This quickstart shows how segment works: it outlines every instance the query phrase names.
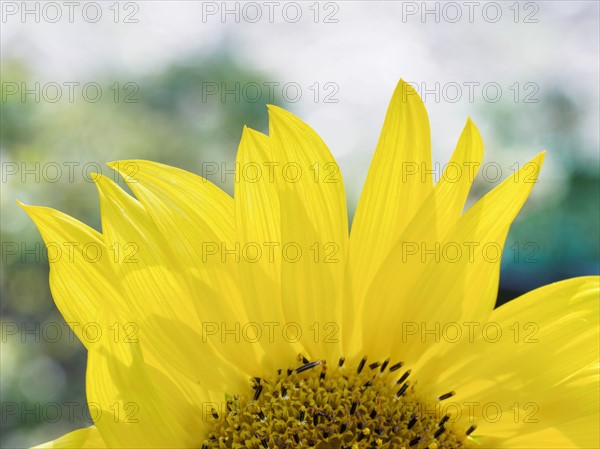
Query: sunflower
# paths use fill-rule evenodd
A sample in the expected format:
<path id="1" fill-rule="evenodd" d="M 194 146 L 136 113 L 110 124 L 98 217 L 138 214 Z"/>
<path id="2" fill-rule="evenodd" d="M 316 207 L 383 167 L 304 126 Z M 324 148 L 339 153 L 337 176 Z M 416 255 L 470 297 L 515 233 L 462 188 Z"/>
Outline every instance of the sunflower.
<path id="1" fill-rule="evenodd" d="M 88 406 L 95 425 L 70 433 L 40 447 L 320 448 L 405 448 L 506 447 L 599 447 L 598 312 L 599 277 L 576 278 L 542 287 L 495 309 L 502 248 L 510 226 L 537 179 L 543 152 L 463 212 L 471 184 L 484 155 L 481 137 L 469 118 L 450 160 L 436 183 L 431 158 L 429 122 L 424 104 L 412 87 L 401 80 L 393 95 L 349 234 L 344 188 L 339 169 L 323 141 L 307 124 L 281 108 L 269 106 L 269 137 L 245 127 L 237 155 L 234 199 L 200 176 L 176 168 L 141 160 L 109 163 L 125 179 L 136 199 L 105 176 L 94 176 L 100 198 L 102 234 L 55 209 L 23 206 L 36 224 L 47 245 L 71 245 L 72 254 L 51 263 L 50 285 L 57 307 L 88 350 L 86 385 Z"/>

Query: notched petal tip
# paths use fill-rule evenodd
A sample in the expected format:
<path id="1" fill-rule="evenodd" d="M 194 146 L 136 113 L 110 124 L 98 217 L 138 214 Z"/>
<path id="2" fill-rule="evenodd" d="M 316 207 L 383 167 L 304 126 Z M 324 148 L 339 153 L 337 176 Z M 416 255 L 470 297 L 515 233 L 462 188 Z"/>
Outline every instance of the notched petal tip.
<path id="1" fill-rule="evenodd" d="M 267 136 L 260 132 L 252 128 L 251 128 L 246 125 L 244 125 L 242 133 L 242 139 L 247 138 L 252 138 L 263 137 L 261 138 L 267 137 Z"/>

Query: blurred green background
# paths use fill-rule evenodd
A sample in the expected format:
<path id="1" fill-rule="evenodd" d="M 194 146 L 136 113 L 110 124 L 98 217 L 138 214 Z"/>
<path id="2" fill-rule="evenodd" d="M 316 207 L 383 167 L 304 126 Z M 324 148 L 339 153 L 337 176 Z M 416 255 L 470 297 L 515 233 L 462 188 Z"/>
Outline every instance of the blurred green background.
<path id="1" fill-rule="evenodd" d="M 256 102 L 203 101 L 200 83 L 204 80 L 221 83 L 267 82 L 280 76 L 250 63 L 226 43 L 215 49 L 189 52 L 160 66 L 147 68 L 135 76 L 135 102 L 114 101 L 112 92 L 97 102 L 23 102 L 18 94 L 6 96 L 7 82 L 36 83 L 37 69 L 31 57 L 3 56 L 1 70 L 2 79 L 1 130 L 2 191 L 1 200 L 2 215 L 1 314 L 2 319 L 1 378 L 2 419 L 0 446 L 22 447 L 50 439 L 86 424 L 85 397 L 85 350 L 63 325 L 58 343 L 54 339 L 57 323 L 64 323 L 53 303 L 48 288 L 48 264 L 43 255 L 41 237 L 26 215 L 15 206 L 15 198 L 29 204 L 52 206 L 100 229 L 96 188 L 85 178 L 83 170 L 109 172 L 102 163 L 126 157 L 155 160 L 199 173 L 203 161 L 220 161 L 232 168 L 243 125 L 267 132 L 266 97 Z M 495 160 L 503 149 L 522 165 L 528 160 L 520 152 L 520 138 L 535 131 L 537 150 L 548 149 L 551 155 L 550 171 L 554 173 L 531 199 L 511 229 L 502 264 L 499 304 L 541 285 L 574 276 L 599 273 L 600 187 L 596 140 L 581 132 L 581 125 L 586 119 L 581 100 L 570 86 L 549 79 L 538 96 L 540 106 L 527 111 L 527 120 L 523 120 L 523 104 L 512 101 L 466 105 L 480 119 L 486 150 L 493 147 L 486 160 Z M 354 156 L 352 148 L 340 158 L 348 193 L 349 213 L 352 218 L 370 155 Z M 95 80 L 104 86 L 132 78 L 128 71 L 117 66 L 95 71 Z M 64 171 L 58 180 L 50 167 L 39 182 L 33 182 L 35 175 L 22 176 L 23 164 L 30 168 L 37 164 L 57 164 Z M 474 185 L 472 201 L 494 186 L 479 179 Z M 231 194 L 232 177 L 224 183 L 217 177 L 209 178 Z M 276 96 L 274 102 L 292 110 L 303 109 Z M 352 107 L 353 93 L 340 90 L 340 98 Z M 358 129 L 346 129 L 342 122 L 336 132 L 359 135 Z M 68 165 L 74 163 L 74 179 L 68 179 Z M 372 106 L 382 113 L 387 104 L 378 102 Z M 123 81 L 119 88 L 121 94 L 127 94 Z M 432 124 L 433 136 L 440 131 Z M 403 73 L 394 73 L 389 76 L 399 78 Z M 597 100 L 597 90 L 589 98 Z"/>
<path id="2" fill-rule="evenodd" d="M 85 424 L 90 419 L 85 404 L 85 350 L 66 325 L 53 303 L 48 289 L 48 261 L 39 233 L 24 213 L 14 207 L 15 197 L 27 204 L 51 205 L 101 230 L 96 188 L 87 175 L 99 171 L 110 176 L 105 163 L 118 158 L 124 148 L 128 148 L 128 157 L 153 160 L 188 169 L 201 166 L 201 161 L 218 161 L 234 167 L 236 150 L 244 123 L 266 133 L 267 119 L 265 103 L 205 103 L 202 108 L 194 106 L 202 102 L 199 80 L 219 80 L 223 82 L 247 82 L 264 80 L 264 74 L 241 67 L 224 53 L 189 59 L 143 79 L 131 103 L 115 103 L 113 95 L 104 95 L 99 102 L 57 103 L 43 106 L 38 103 L 22 102 L 20 95 L 2 97 L 2 128 L 3 196 L 1 308 L 2 318 L 2 447 L 38 443 Z M 4 60 L 1 73 L 4 80 L 33 83 L 28 67 L 21 60 Z M 222 183 L 220 176 L 207 177 L 232 194 L 233 182 Z M 36 174 L 23 175 L 25 169 L 36 171 L 36 161 L 40 164 Z M 107 86 L 114 75 L 106 74 Z M 50 428 L 48 421 L 56 421 Z"/>

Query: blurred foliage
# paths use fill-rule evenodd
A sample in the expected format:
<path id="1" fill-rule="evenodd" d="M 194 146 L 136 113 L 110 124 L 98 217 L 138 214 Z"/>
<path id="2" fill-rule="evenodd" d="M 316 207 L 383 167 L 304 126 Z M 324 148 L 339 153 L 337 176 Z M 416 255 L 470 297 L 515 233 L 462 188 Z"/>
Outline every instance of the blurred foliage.
<path id="1" fill-rule="evenodd" d="M 26 165 L 56 163 L 63 167 L 63 175 L 55 182 L 34 182 L 32 174 L 22 179 L 19 172 L 2 183 L 2 243 L 18 243 L 18 250 L 9 254 L 3 249 L 0 285 L 2 323 L 19 323 L 19 333 L 8 336 L 3 332 L 1 401 L 18 403 L 20 412 L 16 416 L 3 413 L 0 444 L 4 447 L 22 446 L 47 440 L 85 423 L 85 351 L 64 325 L 60 345 L 41 337 L 34 327 L 39 322 L 40 330 L 53 323 L 64 323 L 52 301 L 47 284 L 48 264 L 36 249 L 42 244 L 39 234 L 28 218 L 15 204 L 15 198 L 27 203 L 47 205 L 68 213 L 99 230 L 100 222 L 95 188 L 86 175 L 95 170 L 112 177 L 104 162 L 121 159 L 149 159 L 201 173 L 202 162 L 225 163 L 229 169 L 234 167 L 235 155 L 243 124 L 266 132 L 267 116 L 264 102 L 221 101 L 219 95 L 203 98 L 202 82 L 233 83 L 265 82 L 267 75 L 239 65 L 226 54 L 193 58 L 137 80 L 136 103 L 116 102 L 108 86 L 119 81 L 121 88 L 129 81 L 118 74 L 105 74 L 99 82 L 106 87 L 106 94 L 97 104 L 83 101 L 48 103 L 22 102 L 19 96 L 11 96 L 2 103 L 0 147 L 2 161 Z M 527 220 L 518 220 L 510 231 L 502 266 L 500 303 L 539 285 L 576 275 L 597 274 L 600 255 L 599 184 L 597 162 L 589 163 L 578 149 L 590 144 L 579 137 L 577 106 L 561 91 L 556 89 L 544 100 L 546 115 L 534 118 L 549 131 L 541 144 L 559 155 L 567 173 L 559 195 L 527 207 Z M 510 106 L 494 110 L 491 120 L 498 131 L 497 141 L 504 147 L 514 146 L 512 129 L 530 124 L 516 122 Z M 78 403 L 73 420 L 66 413 L 52 424 L 39 413 L 22 414 L 24 410 L 34 410 L 49 401 Z M 2 81 L 34 82 L 31 72 L 18 61 L 3 61 Z M 230 176 L 224 181 L 216 176 L 210 179 L 231 193 L 234 179 Z M 77 162 L 72 181 L 67 175 L 67 166 Z M 474 190 L 477 195 L 490 187 L 476 184 Z M 524 245 L 535 240 L 536 247 L 531 248 Z"/>
<path id="2" fill-rule="evenodd" d="M 112 172 L 104 165 L 107 161 L 123 159 L 149 159 L 200 173 L 203 162 L 225 163 L 228 169 L 233 169 L 239 140 L 244 124 L 263 132 L 267 130 L 266 95 L 254 103 L 229 97 L 224 102 L 218 94 L 203 99 L 201 88 L 203 81 L 231 87 L 236 83 L 254 82 L 261 84 L 267 80 L 266 75 L 241 66 L 225 54 L 191 58 L 157 73 L 147 75 L 131 84 L 119 74 L 106 74 L 95 79 L 103 88 L 102 98 L 96 103 L 84 101 L 78 95 L 72 103 L 65 98 L 55 103 L 37 102 L 31 95 L 23 102 L 20 95 L 7 95 L 1 106 L 1 133 L 0 142 L 3 177 L 1 202 L 2 248 L 1 296 L 2 332 L 2 403 L 18 403 L 18 413 L 3 409 L 0 446 L 5 447 L 20 447 L 44 441 L 85 424 L 85 373 L 86 355 L 83 347 L 68 329 L 53 303 L 48 286 L 48 264 L 43 254 L 41 237 L 25 213 L 15 204 L 15 200 L 52 207 L 71 215 L 99 230 L 100 222 L 97 194 L 89 176 L 93 172 L 100 172 L 114 179 Z M 2 62 L 2 88 L 9 82 L 34 84 L 33 74 L 19 60 Z M 73 402 L 74 418 L 69 418 L 69 406 L 61 409 L 62 416 L 53 423 L 52 407 L 45 411 L 39 408 L 54 402 L 61 404 Z M 216 174 L 211 180 L 232 194 L 233 176 L 229 175 L 224 181 Z M 40 163 L 41 179 L 36 180 L 34 173 L 22 176 L 23 169 L 34 170 L 36 162 Z M 53 341 L 56 322 L 61 324 L 62 335 L 58 343 Z M 62 172 L 58 177 L 56 170 L 50 169 L 44 174 L 43 167 L 58 164 Z M 119 82 L 119 99 L 110 88 L 115 82 Z M 11 336 L 13 322 L 19 326 L 18 333 Z M 8 166 L 19 171 L 13 175 L 7 174 Z M 138 102 L 123 102 L 127 95 Z"/>
<path id="3" fill-rule="evenodd" d="M 597 156 L 598 149 L 590 148 L 593 143 L 586 139 L 584 129 L 585 121 L 579 105 L 561 85 L 546 90 L 540 101 L 543 106 L 524 120 L 510 110 L 496 110 L 496 115 L 490 118 L 497 132 L 496 140 L 502 148 L 519 148 L 513 137 L 521 129 L 543 129 L 544 133 L 539 136 L 539 149 L 546 149 L 556 161 L 562 179 L 542 179 L 533 192 L 543 187 L 549 191 L 537 201 L 531 199 L 526 203 L 524 213 L 512 225 L 506 244 L 502 264 L 498 305 L 523 293 L 546 284 L 576 276 L 597 275 L 600 271 L 600 168 Z M 548 169 L 543 167 L 542 175 Z"/>

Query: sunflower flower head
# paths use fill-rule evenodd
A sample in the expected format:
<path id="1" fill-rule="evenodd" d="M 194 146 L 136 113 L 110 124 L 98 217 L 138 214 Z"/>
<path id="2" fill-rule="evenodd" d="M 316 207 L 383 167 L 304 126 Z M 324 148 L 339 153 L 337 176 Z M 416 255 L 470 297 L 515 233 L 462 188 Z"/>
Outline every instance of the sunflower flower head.
<path id="1" fill-rule="evenodd" d="M 436 183 L 433 178 L 429 124 L 424 104 L 411 86 L 400 80 L 392 99 L 349 233 L 344 186 L 338 166 L 318 134 L 290 112 L 269 106 L 269 136 L 245 127 L 238 151 L 233 199 L 203 178 L 183 170 L 143 160 L 111 162 L 132 190 L 135 199 L 107 177 L 96 175 L 102 219 L 102 233 L 54 209 L 22 205 L 38 227 L 46 244 L 77 242 L 72 259 L 52 262 L 49 283 L 58 308 L 88 351 L 86 391 L 94 426 L 72 432 L 40 447 L 316 448 L 321 449 L 503 447 L 598 447 L 598 277 L 576 278 L 539 288 L 495 310 L 501 252 L 510 226 L 535 184 L 544 156 L 542 152 L 464 212 L 468 194 L 484 154 L 478 128 L 468 119 L 450 160 Z M 106 332 L 92 340 L 84 331 L 86 323 L 96 323 Z"/>

